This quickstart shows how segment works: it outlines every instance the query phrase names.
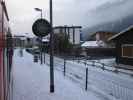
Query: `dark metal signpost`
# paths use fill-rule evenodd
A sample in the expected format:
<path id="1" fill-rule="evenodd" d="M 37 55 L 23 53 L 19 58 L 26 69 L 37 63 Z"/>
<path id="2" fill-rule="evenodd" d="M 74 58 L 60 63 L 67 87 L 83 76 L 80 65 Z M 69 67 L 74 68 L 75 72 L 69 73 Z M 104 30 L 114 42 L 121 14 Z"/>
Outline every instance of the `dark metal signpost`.
<path id="1" fill-rule="evenodd" d="M 40 41 L 40 47 L 39 45 L 40 49 L 40 58 L 41 60 L 40 59 L 42 65 L 43 63 L 42 50 L 42 37 L 43 37 L 49 34 L 50 33 L 52 28 L 51 27 L 50 23 L 46 20 L 41 18 L 41 19 L 36 20 L 32 27 L 32 29 L 35 35 L 39 37 Z"/>
<path id="2" fill-rule="evenodd" d="M 53 46 L 54 48 L 53 44 L 54 46 L 53 39 L 53 7 L 52 3 L 53 5 L 52 0 L 49 1 L 50 11 L 50 24 L 52 28 L 52 30 L 50 34 L 50 92 L 53 93 L 54 93 L 54 72 L 53 59 Z"/>
<path id="3" fill-rule="evenodd" d="M 52 0 L 50 0 L 50 24 L 47 20 L 40 18 L 42 19 L 38 19 L 37 22 L 36 20 L 32 27 L 33 33 L 40 38 L 41 38 L 49 34 L 50 32 L 50 92 L 53 93 L 54 93 L 54 74 L 53 59 L 53 31 L 52 26 L 53 28 L 52 12 Z"/>

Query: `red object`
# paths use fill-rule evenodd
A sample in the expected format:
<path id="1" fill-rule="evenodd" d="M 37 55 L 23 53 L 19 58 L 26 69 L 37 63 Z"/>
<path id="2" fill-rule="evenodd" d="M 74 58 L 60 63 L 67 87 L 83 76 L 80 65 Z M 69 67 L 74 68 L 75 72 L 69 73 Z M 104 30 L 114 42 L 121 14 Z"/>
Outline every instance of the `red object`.
<path id="1" fill-rule="evenodd" d="M 6 7 L 5 2 L 4 2 L 0 0 L 0 100 L 7 100 L 8 98 L 9 88 L 8 88 L 10 84 L 10 74 L 12 62 L 12 58 L 13 52 L 12 46 L 11 46 L 8 48 L 6 44 L 8 44 L 11 42 L 7 43 L 8 42 L 7 35 L 11 33 L 9 31 L 9 27 L 7 23 L 8 23 L 9 19 Z"/>

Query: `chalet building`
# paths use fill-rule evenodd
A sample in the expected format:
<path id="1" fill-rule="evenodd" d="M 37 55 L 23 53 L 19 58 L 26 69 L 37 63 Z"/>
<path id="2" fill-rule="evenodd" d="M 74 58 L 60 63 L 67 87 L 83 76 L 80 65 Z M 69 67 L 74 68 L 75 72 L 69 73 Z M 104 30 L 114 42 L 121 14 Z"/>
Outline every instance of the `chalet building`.
<path id="1" fill-rule="evenodd" d="M 81 28 L 83 27 L 79 26 L 58 26 L 54 27 L 54 33 L 56 34 L 60 33 L 64 33 L 68 35 L 69 39 L 69 41 L 73 44 L 80 44 L 80 42 L 81 36 L 80 38 L 81 34 Z"/>
<path id="2" fill-rule="evenodd" d="M 133 65 L 133 26 L 130 26 L 130 27 L 119 33 L 115 35 L 108 39 L 109 41 L 113 40 L 115 42 L 116 48 L 116 63 L 119 64 L 129 65 Z"/>
<path id="3" fill-rule="evenodd" d="M 116 33 L 110 32 L 98 31 L 100 32 L 97 32 L 91 35 L 91 39 L 95 41 L 97 41 L 97 42 L 99 45 L 102 44 L 100 45 L 104 47 L 113 46 L 113 43 L 112 42 L 108 42 L 108 39 L 114 35 Z"/>
<path id="4" fill-rule="evenodd" d="M 88 56 L 102 56 L 106 57 L 104 56 L 110 57 L 114 57 L 115 53 L 114 43 L 112 41 L 110 42 L 109 43 L 108 38 L 112 37 L 114 34 L 115 33 L 109 32 L 100 31 L 92 34 L 91 35 L 89 41 L 85 41 L 82 45 L 81 43 L 82 50 L 84 53 L 85 51 Z"/>

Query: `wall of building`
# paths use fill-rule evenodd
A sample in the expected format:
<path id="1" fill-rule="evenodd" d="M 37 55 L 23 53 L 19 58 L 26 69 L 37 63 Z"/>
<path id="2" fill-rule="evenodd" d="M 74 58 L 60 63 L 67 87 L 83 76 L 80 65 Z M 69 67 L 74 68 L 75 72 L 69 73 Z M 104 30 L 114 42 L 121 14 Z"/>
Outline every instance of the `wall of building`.
<path id="1" fill-rule="evenodd" d="M 108 38 L 112 37 L 114 34 L 115 33 L 103 32 L 97 32 L 95 36 L 96 38 L 96 40 L 101 40 L 105 42 L 109 39 Z"/>
<path id="2" fill-rule="evenodd" d="M 80 44 L 80 35 L 81 37 L 80 33 L 80 29 L 75 29 L 75 44 Z"/>
<path id="3" fill-rule="evenodd" d="M 54 29 L 54 33 L 56 34 L 60 33 L 60 29 Z"/>
<path id="4" fill-rule="evenodd" d="M 73 28 L 69 29 L 69 40 L 73 45 L 73 29 L 71 29 Z"/>
<path id="5" fill-rule="evenodd" d="M 128 32 L 123 35 L 119 36 L 116 40 L 116 51 L 117 53 L 116 58 L 116 62 L 119 63 L 129 65 L 133 65 L 133 58 L 123 57 L 122 54 L 122 45 L 124 44 L 128 44 L 133 45 L 133 38 L 132 40 L 133 34 L 133 30 L 129 32 Z"/>

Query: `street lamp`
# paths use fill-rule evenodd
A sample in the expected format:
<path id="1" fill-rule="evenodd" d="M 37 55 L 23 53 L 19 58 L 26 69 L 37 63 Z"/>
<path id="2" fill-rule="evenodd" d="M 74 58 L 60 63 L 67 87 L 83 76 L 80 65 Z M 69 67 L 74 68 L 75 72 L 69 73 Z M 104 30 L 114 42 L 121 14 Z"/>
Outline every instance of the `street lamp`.
<path id="1" fill-rule="evenodd" d="M 38 8 L 34 8 L 36 11 L 41 12 L 41 20 L 42 18 L 42 9 Z"/>
<path id="2" fill-rule="evenodd" d="M 40 45 L 41 52 L 40 56 L 41 60 L 41 64 L 43 64 L 42 51 L 42 37 L 40 37 L 40 39 L 41 43 L 40 41 L 41 47 Z M 41 12 L 41 20 L 43 18 L 42 13 L 42 9 L 38 8 L 34 8 L 36 11 Z M 45 55 L 44 54 L 44 56 L 45 56 Z"/>

